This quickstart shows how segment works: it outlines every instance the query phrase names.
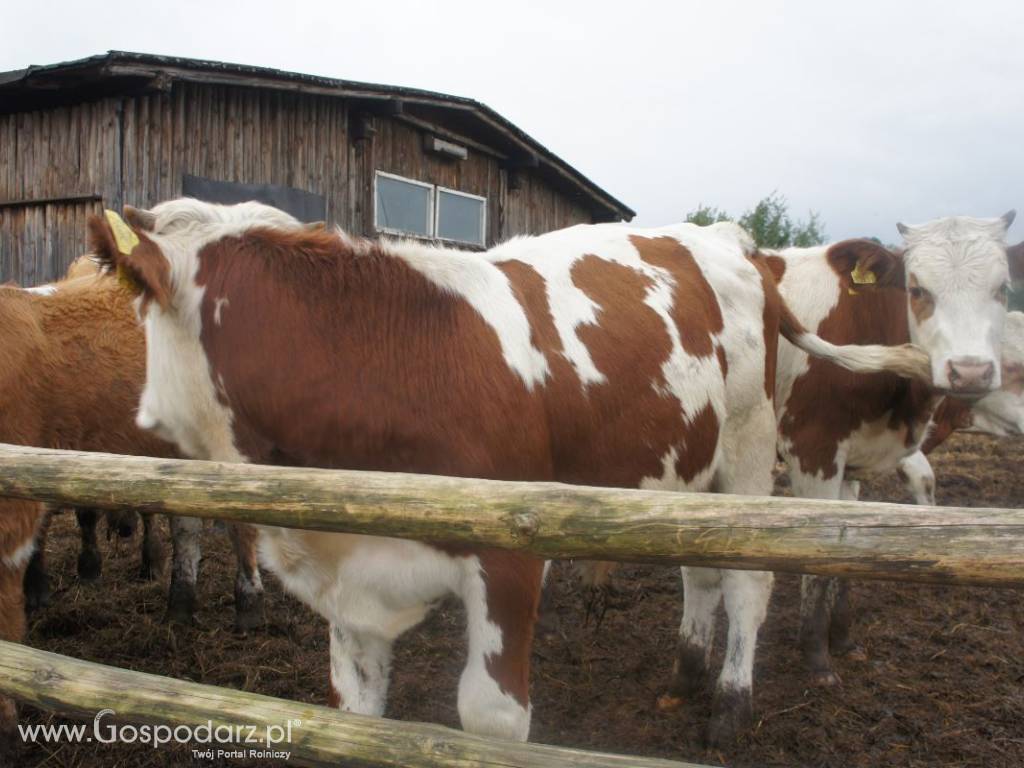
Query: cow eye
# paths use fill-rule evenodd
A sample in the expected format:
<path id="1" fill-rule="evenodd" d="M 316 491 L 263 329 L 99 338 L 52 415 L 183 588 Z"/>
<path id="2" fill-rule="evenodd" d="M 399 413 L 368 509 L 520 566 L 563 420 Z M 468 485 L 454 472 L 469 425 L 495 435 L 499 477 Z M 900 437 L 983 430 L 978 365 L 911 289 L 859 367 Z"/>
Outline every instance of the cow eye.
<path id="1" fill-rule="evenodd" d="M 995 297 L 997 301 L 1004 302 L 1008 301 L 1009 291 L 1010 287 L 1008 283 L 1004 283 L 998 287 L 994 293 L 994 297 Z"/>
<path id="2" fill-rule="evenodd" d="M 931 296 L 928 291 L 918 286 L 913 286 L 909 288 L 910 297 L 914 300 L 919 301 L 927 298 Z"/>

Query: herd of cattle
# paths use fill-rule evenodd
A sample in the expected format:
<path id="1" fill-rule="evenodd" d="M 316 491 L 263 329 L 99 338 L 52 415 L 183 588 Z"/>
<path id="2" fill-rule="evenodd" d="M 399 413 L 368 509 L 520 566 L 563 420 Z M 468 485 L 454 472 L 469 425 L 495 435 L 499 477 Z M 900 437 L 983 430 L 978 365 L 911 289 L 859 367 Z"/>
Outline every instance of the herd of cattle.
<path id="1" fill-rule="evenodd" d="M 899 228 L 905 243 L 898 253 L 866 239 L 764 253 L 733 223 L 636 229 L 616 224 L 586 225 L 508 241 L 480 255 L 411 241 L 363 241 L 253 202 L 227 207 L 184 198 L 89 220 L 91 252 L 59 283 L 28 289 L 0 287 L 0 442 L 125 454 L 660 489 L 770 495 L 777 457 L 786 461 L 795 496 L 855 499 L 862 474 L 899 469 L 920 503 L 934 503 L 934 478 L 924 454 L 958 427 L 1009 435 L 1024 433 L 1024 314 L 1006 311 L 1010 281 L 1024 277 L 1024 246 L 1005 247 L 1012 213 L 997 219 L 954 217 Z M 384 710 L 393 642 L 447 593 L 460 597 L 467 614 L 468 657 L 458 688 L 458 713 L 467 732 L 523 741 L 529 736 L 529 654 L 543 581 L 544 562 L 524 553 L 333 533 L 230 525 L 238 560 L 235 588 L 237 625 L 244 630 L 262 622 L 261 564 L 330 623 L 329 701 L 347 711 L 378 715 Z M 658 706 L 670 709 L 699 690 L 707 672 L 720 602 L 727 616 L 727 652 L 715 686 L 709 740 L 725 743 L 750 723 L 754 649 L 772 589 L 772 573 L 683 567 L 684 602 L 677 657 Z M 25 608 L 45 605 L 48 584 L 39 541 L 47 526 L 41 504 L 0 499 L 0 637 L 21 640 Z M 800 637 L 810 676 L 821 685 L 837 683 L 831 655 L 856 653 L 846 586 L 842 580 L 804 577 Z M 173 549 L 167 616 L 187 622 L 194 612 L 202 527 L 198 519 L 171 518 Z M 99 576 L 95 510 L 77 510 L 82 529 L 81 577 Z M 156 575 L 164 565 L 160 542 L 144 515 L 143 574 Z M 4 700 L 1 725 L 13 731 L 15 706 Z M 590 583 L 606 580 L 609 569 L 594 565 Z M 122 518 L 109 524 L 130 534 L 132 521 Z"/>

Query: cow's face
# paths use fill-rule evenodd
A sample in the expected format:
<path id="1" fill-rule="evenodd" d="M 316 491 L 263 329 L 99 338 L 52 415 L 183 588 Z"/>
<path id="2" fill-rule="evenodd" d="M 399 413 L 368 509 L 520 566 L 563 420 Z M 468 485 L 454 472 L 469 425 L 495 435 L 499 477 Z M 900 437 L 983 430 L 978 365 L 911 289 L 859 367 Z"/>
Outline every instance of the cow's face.
<path id="1" fill-rule="evenodd" d="M 204 289 L 196 283 L 199 261 L 198 252 L 212 235 L 201 225 L 188 226 L 179 231 L 163 233 L 150 229 L 151 221 L 134 213 L 128 216 L 129 224 L 108 210 L 105 218 L 93 217 L 90 221 L 92 246 L 99 259 L 115 268 L 119 279 L 138 295 L 138 307 L 146 332 L 146 378 L 136 417 L 137 425 L 176 445 L 185 456 L 204 459 L 235 460 L 230 437 L 230 418 L 217 396 L 201 341 L 200 306 Z"/>
<path id="2" fill-rule="evenodd" d="M 1010 274 L 1006 253 L 1005 234 L 1015 215 L 1012 211 L 998 219 L 979 219 L 967 217 L 951 217 L 916 226 L 897 225 L 906 242 L 903 257 L 911 341 L 929 352 L 932 363 L 932 383 L 939 390 L 961 397 L 978 397 L 998 389 L 1001 383 L 1000 364 L 1003 331 Z"/>

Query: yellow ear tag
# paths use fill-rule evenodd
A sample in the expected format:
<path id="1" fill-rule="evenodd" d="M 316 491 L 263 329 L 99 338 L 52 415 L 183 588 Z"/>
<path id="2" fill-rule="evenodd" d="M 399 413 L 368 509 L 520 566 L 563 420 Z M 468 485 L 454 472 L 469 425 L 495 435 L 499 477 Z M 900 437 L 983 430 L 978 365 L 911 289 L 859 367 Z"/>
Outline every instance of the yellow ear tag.
<path id="1" fill-rule="evenodd" d="M 127 225 L 117 213 L 111 210 L 107 209 L 105 215 L 113 233 L 117 247 L 120 253 L 127 255 L 141 242 L 133 230 Z"/>
<path id="2" fill-rule="evenodd" d="M 119 252 L 125 255 L 130 254 L 140 241 L 138 237 L 116 212 L 107 209 L 104 214 L 111 229 Z M 118 282 L 132 293 L 141 293 L 141 287 L 133 276 L 122 264 L 118 264 L 116 272 Z"/>
<path id="3" fill-rule="evenodd" d="M 865 269 L 858 263 L 851 272 L 851 277 L 854 283 L 863 285 L 864 284 L 875 284 L 877 281 L 876 275 L 869 269 Z"/>

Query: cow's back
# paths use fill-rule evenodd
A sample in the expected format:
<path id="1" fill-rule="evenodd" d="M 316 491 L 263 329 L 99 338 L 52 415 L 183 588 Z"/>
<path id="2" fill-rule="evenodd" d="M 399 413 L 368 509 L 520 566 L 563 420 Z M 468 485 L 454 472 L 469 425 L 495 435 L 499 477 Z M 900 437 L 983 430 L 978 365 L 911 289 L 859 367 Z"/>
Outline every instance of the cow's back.
<path id="1" fill-rule="evenodd" d="M 583 225 L 538 237 L 513 241 L 494 250 L 489 257 L 507 276 L 530 319 L 535 340 L 552 371 L 542 390 L 551 427 L 557 480 L 608 485 L 708 489 L 719 463 L 722 428 L 731 413 L 746 413 L 766 401 L 763 319 L 764 297 L 760 274 L 745 257 L 743 243 L 731 233 L 687 225 L 654 229 L 634 229 L 616 225 Z"/>

